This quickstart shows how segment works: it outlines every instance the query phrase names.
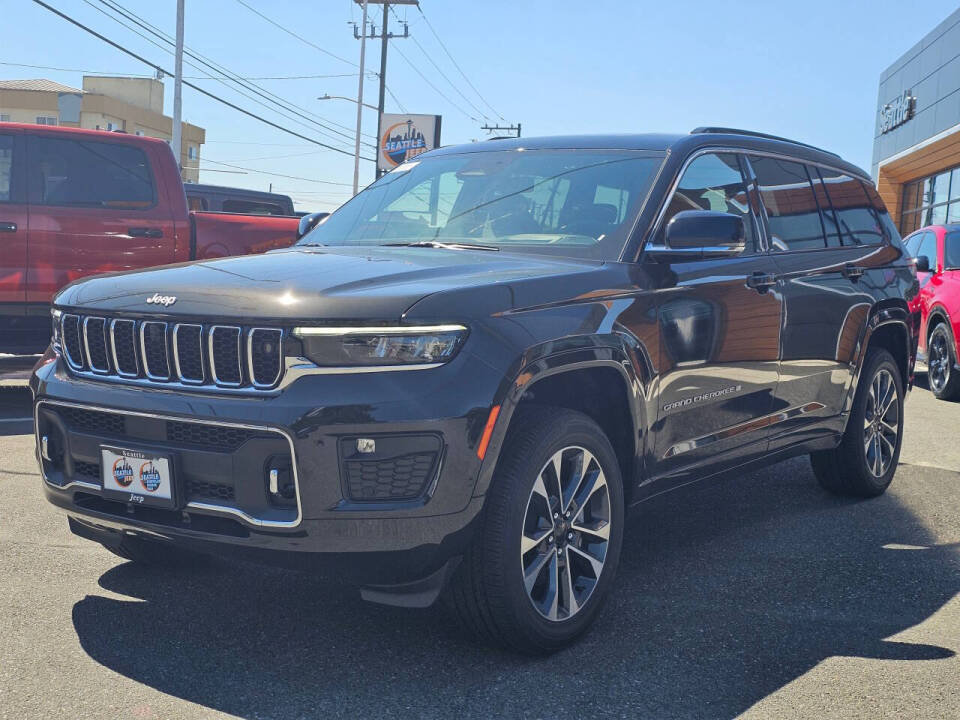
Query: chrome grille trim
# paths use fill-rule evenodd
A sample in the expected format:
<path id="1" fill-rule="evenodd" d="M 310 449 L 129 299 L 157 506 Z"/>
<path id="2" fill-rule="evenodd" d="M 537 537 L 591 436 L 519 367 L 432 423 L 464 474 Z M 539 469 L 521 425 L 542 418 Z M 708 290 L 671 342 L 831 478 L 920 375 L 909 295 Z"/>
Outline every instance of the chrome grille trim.
<path id="1" fill-rule="evenodd" d="M 106 318 L 95 316 L 88 316 L 83 319 L 82 329 L 83 327 L 83 348 L 90 368 L 94 373 L 101 374 L 110 374 L 110 369 L 109 359 L 111 352 L 107 340 L 107 323 Z M 102 335 L 105 366 L 101 368 L 94 365 L 93 357 L 90 351 L 90 336 L 89 325 L 91 322 L 102 323 Z"/>
<path id="2" fill-rule="evenodd" d="M 206 380 L 206 366 L 203 355 L 203 326 L 198 324 L 183 323 L 174 325 L 172 334 L 173 352 L 174 364 L 177 378 L 183 383 L 193 385 L 202 385 Z M 201 369 L 201 375 L 200 379 L 184 377 L 181 367 L 178 343 L 178 335 L 182 328 L 195 328 L 199 331 L 198 346 L 200 354 L 199 362 Z M 210 361 L 212 364 L 212 357 Z"/>
<path id="3" fill-rule="evenodd" d="M 140 326 L 140 343 L 141 357 L 144 373 L 148 379 L 156 381 L 166 381 L 170 379 L 169 366 L 169 354 L 167 351 L 167 323 L 159 321 L 143 321 Z M 146 332 L 147 326 L 157 325 L 162 326 L 163 330 L 164 340 L 163 346 L 164 352 L 167 357 L 167 375 L 160 375 L 152 373 L 149 364 L 148 355 L 146 345 Z"/>
<path id="4" fill-rule="evenodd" d="M 83 352 L 83 336 L 81 319 L 79 315 L 73 314 L 63 314 L 61 318 L 61 333 L 64 356 L 69 366 L 73 369 L 78 371 L 83 369 L 84 365 L 82 354 Z M 67 325 L 68 319 L 76 323 L 76 332 L 78 348 L 81 355 L 79 361 L 72 356 L 69 349 L 70 344 L 67 339 Z"/>
<path id="5" fill-rule="evenodd" d="M 208 335 L 208 355 L 210 359 L 210 368 L 211 376 L 215 384 L 222 387 L 238 387 L 242 385 L 243 381 L 243 365 L 241 357 L 241 328 L 237 326 L 214 325 L 209 328 Z M 226 330 L 235 332 L 236 336 L 236 349 L 237 371 L 238 381 L 234 382 L 222 380 L 218 377 L 216 369 L 216 354 L 214 350 L 214 340 L 217 330 Z"/>
<path id="6" fill-rule="evenodd" d="M 139 376 L 139 363 L 136 346 L 136 322 L 132 320 L 116 318 L 110 321 L 110 344 L 112 355 L 114 369 L 119 376 L 127 378 L 135 378 Z M 118 324 L 131 324 L 132 347 L 130 348 L 134 361 L 135 369 L 133 373 L 124 372 L 121 368 L 117 355 L 117 343 L 115 329 Z"/>
<path id="7" fill-rule="evenodd" d="M 247 358 L 250 383 L 258 389 L 269 389 L 276 385 L 279 381 L 283 372 L 283 332 L 275 328 L 268 328 L 256 327 L 249 330 L 247 334 Z M 257 381 L 257 377 L 254 365 L 254 350 L 253 346 L 255 334 L 259 332 L 275 333 L 278 337 L 277 342 L 277 362 L 278 370 L 274 377 L 267 383 L 261 383 Z"/>

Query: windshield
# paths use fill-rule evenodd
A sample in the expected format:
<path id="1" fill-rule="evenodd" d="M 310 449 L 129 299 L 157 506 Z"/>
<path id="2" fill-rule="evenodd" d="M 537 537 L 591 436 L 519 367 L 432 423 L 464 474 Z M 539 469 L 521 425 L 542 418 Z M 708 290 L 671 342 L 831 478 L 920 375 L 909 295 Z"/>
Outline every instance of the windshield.
<path id="1" fill-rule="evenodd" d="M 404 163 L 356 196 L 300 241 L 304 245 L 349 246 L 439 244 L 530 252 L 617 261 L 656 171 L 663 159 L 663 153 L 613 150 L 512 150 L 472 152 L 424 158 Z"/>

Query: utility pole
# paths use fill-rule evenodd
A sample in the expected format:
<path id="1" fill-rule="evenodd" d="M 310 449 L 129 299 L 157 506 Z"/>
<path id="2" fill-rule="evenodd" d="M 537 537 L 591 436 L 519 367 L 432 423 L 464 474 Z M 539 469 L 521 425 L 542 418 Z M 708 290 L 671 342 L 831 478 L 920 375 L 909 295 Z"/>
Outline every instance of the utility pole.
<path id="1" fill-rule="evenodd" d="M 381 4 L 383 8 L 381 32 L 378 36 L 374 27 L 369 35 L 370 39 L 381 39 L 381 51 L 379 81 L 379 91 L 377 133 L 377 152 L 379 156 L 379 146 L 383 129 L 381 125 L 385 104 L 385 78 L 386 74 L 388 41 L 394 38 L 409 38 L 409 28 L 405 21 L 403 35 L 395 35 L 388 30 L 390 5 L 419 5 L 419 0 L 365 0 L 371 4 Z M 375 177 L 379 178 L 381 174 L 378 162 L 375 171 Z M 360 5 L 363 0 L 354 0 Z M 355 37 L 359 36 L 354 28 Z M 367 28 L 364 24 L 364 36 Z"/>
<path id="2" fill-rule="evenodd" d="M 504 126 L 496 125 L 492 126 L 486 125 L 481 126 L 481 128 L 489 133 L 502 132 L 508 132 L 512 134 L 508 137 L 514 137 L 518 138 L 521 137 L 521 124 L 517 123 L 516 125 Z M 503 138 L 507 136 L 499 136 Z"/>
<path id="3" fill-rule="evenodd" d="M 367 34 L 366 30 L 367 22 L 367 0 L 362 0 L 362 27 L 363 31 L 360 38 L 361 42 L 358 91 L 355 148 L 355 156 L 353 186 L 353 194 L 356 195 L 359 190 L 359 172 L 362 118 L 363 106 L 363 95 L 365 75 L 365 42 Z"/>
<path id="4" fill-rule="evenodd" d="M 182 173 L 182 68 L 184 40 L 184 0 L 177 0 L 176 27 L 175 60 L 174 95 L 172 141 L 172 148 L 174 152 L 178 169 Z"/>

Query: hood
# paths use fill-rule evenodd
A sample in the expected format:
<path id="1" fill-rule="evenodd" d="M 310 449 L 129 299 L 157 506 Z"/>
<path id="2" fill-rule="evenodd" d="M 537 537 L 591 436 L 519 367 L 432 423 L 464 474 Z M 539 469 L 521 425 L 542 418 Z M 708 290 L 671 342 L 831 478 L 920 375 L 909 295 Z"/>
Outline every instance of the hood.
<path id="1" fill-rule="evenodd" d="M 217 259 L 100 276 L 75 282 L 60 292 L 53 302 L 59 307 L 83 307 L 87 312 L 94 309 L 107 313 L 130 313 L 177 317 L 188 316 L 230 318 L 242 322 L 246 320 L 351 319 L 397 320 L 418 300 L 438 292 L 511 282 L 545 276 L 557 276 L 595 270 L 601 263 L 504 252 L 452 250 L 439 248 L 339 247 L 296 247 L 266 254 Z M 157 295 L 167 300 L 163 303 L 146 302 Z"/>

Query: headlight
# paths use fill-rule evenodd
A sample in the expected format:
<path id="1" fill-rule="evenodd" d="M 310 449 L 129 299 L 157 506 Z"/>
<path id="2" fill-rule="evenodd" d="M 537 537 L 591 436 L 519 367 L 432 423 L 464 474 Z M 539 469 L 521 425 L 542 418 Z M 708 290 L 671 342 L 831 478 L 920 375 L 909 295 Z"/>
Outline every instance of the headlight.
<path id="1" fill-rule="evenodd" d="M 447 362 L 455 356 L 467 334 L 467 329 L 460 325 L 437 325 L 433 326 L 359 327 L 297 327 L 292 333 L 302 341 L 304 355 L 320 367 L 353 367 L 434 365 Z"/>
<path id="2" fill-rule="evenodd" d="M 61 351 L 61 325 L 62 311 L 52 308 L 51 311 L 52 331 L 51 340 L 51 345 L 55 352 L 60 353 Z"/>

